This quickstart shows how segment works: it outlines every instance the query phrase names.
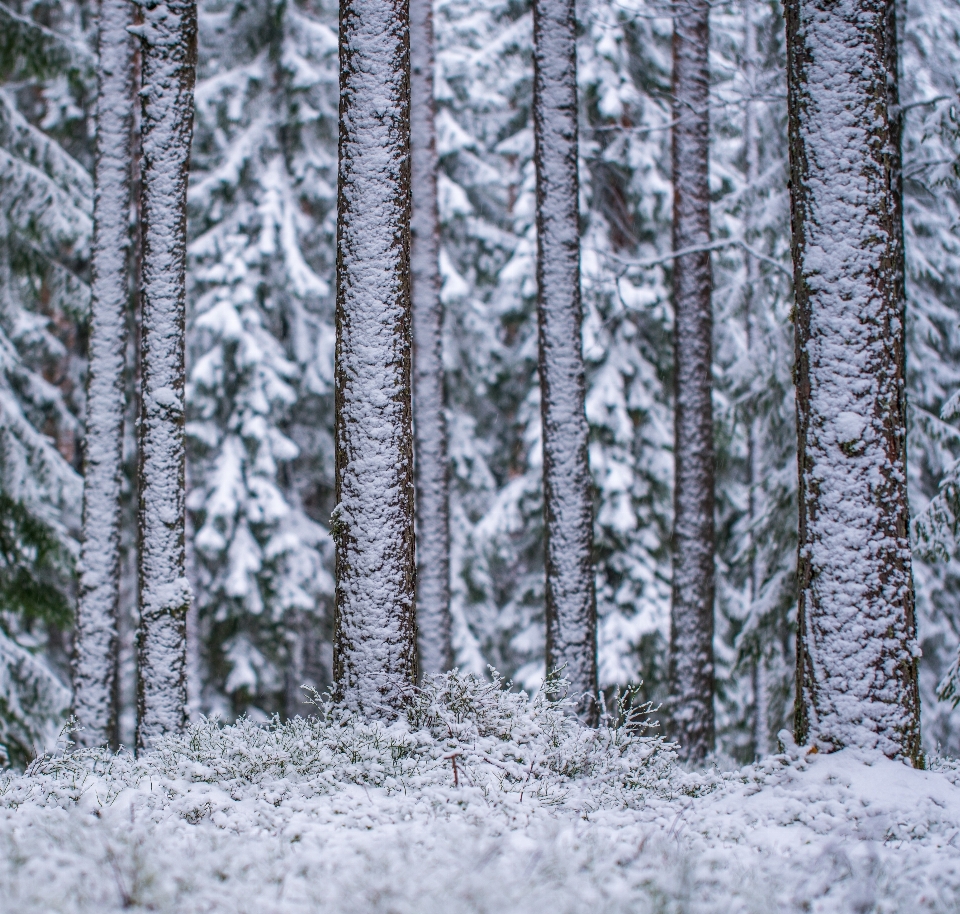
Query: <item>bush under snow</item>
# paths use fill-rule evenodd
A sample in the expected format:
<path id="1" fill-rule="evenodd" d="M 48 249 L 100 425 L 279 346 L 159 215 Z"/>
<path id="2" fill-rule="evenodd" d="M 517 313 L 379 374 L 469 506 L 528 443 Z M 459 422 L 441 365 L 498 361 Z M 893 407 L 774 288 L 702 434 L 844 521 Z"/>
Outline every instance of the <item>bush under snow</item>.
<path id="1" fill-rule="evenodd" d="M 317 698 L 317 716 L 262 727 L 245 720 L 224 728 L 205 720 L 141 757 L 88 750 L 42 757 L 23 775 L 6 774 L 0 782 L 0 912 L 109 912 L 139 908 L 167 912 L 381 912 L 385 914 L 573 912 L 855 912 L 956 911 L 960 903 L 960 771 L 945 762 L 929 773 L 849 750 L 830 756 L 811 756 L 796 748 L 739 771 L 687 773 L 676 765 L 672 748 L 621 707 L 596 731 L 581 727 L 563 703 L 455 673 L 412 691 L 406 714 L 392 725 L 360 720 Z"/>

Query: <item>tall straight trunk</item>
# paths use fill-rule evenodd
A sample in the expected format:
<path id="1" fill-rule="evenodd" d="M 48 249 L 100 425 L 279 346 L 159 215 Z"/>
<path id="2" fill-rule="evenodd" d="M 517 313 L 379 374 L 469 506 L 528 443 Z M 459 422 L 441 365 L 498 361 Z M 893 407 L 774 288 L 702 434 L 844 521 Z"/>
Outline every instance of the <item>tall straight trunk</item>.
<path id="1" fill-rule="evenodd" d="M 539 364 L 543 449 L 543 483 L 546 566 L 546 672 L 561 670 L 579 704 L 579 712 L 590 723 L 597 717 L 597 655 L 595 583 L 592 556 L 592 492 L 588 461 L 588 426 L 585 413 L 585 377 L 581 338 L 580 241 L 578 197 L 578 116 L 576 70 L 576 20 L 574 0 L 534 0 L 534 112 L 537 195 Z"/>
<path id="2" fill-rule="evenodd" d="M 899 164 L 899 109 L 896 105 L 896 55 L 889 0 L 789 0 L 786 6 L 790 151 L 795 290 L 800 523 L 797 664 L 796 739 L 827 751 L 847 746 L 869 747 L 922 766 L 916 640 L 906 484 L 903 246 Z"/>
<path id="3" fill-rule="evenodd" d="M 115 739 L 120 557 L 120 531 L 126 328 L 129 293 L 128 268 L 130 241 L 130 174 L 132 129 L 134 44 L 127 28 L 133 24 L 133 4 L 128 0 L 101 0 L 99 12 L 97 129 L 95 166 L 93 275 L 84 460 L 83 538 L 73 665 L 73 711 L 82 729 L 76 732 L 73 739 L 81 746 L 105 746 Z"/>
<path id="4" fill-rule="evenodd" d="M 759 176 L 759 133 L 757 121 L 756 80 L 756 30 L 752 3 L 748 0 L 744 10 L 744 47 L 743 72 L 748 94 L 744 108 L 744 141 L 746 193 L 755 191 Z M 762 472 L 760 458 L 762 438 L 759 419 L 754 408 L 747 417 L 748 518 L 750 534 L 749 596 L 752 609 L 759 599 L 762 580 L 756 531 L 759 512 L 758 493 Z M 769 727 L 765 661 L 762 642 L 758 636 L 757 652 L 752 673 L 754 708 L 753 734 L 755 755 L 763 756 L 769 749 Z M 748 358 L 753 365 L 759 348 L 757 333 L 757 299 L 760 277 L 758 260 L 749 249 L 744 252 L 746 280 L 745 309 L 746 338 Z M 756 206 L 752 198 L 748 198 L 744 219 L 744 238 L 749 246 L 756 242 Z"/>
<path id="5" fill-rule="evenodd" d="M 697 762 L 713 750 L 715 737 L 713 636 L 714 628 L 714 498 L 715 474 L 712 405 L 712 275 L 709 251 L 693 250 L 675 258 L 673 281 L 675 316 L 675 478 L 672 605 L 669 673 L 671 728 L 685 758 Z M 673 252 L 706 247 L 710 243 L 709 148 L 709 0 L 677 0 L 674 15 L 673 58 L 673 133 L 672 156 L 674 191 Z"/>
<path id="6" fill-rule="evenodd" d="M 411 166 L 412 188 L 411 255 L 414 355 L 414 422 L 416 457 L 417 615 L 421 674 L 439 673 L 450 669 L 453 663 L 451 636 L 449 569 L 449 521 L 447 456 L 442 349 L 442 309 L 439 294 L 439 229 L 436 191 L 438 162 L 435 141 L 432 0 L 410 0 L 411 94 Z"/>
<path id="7" fill-rule="evenodd" d="M 409 14 L 407 0 L 344 0 L 340 9 L 340 105 L 336 346 L 336 507 L 332 518 L 337 574 L 334 667 L 337 694 L 347 706 L 369 716 L 393 716 L 416 680 L 415 559 L 411 366 L 410 223 L 410 131 Z"/>
<path id="8" fill-rule="evenodd" d="M 185 481 L 184 420 L 184 331 L 187 180 L 192 131 L 197 29 L 195 0 L 158 0 L 142 5 L 143 22 L 133 30 L 142 38 L 142 110 L 141 131 L 142 153 L 141 217 L 142 255 L 141 405 L 139 451 L 139 551 L 140 627 L 138 641 L 138 706 L 137 747 L 146 748 L 162 735 L 182 730 L 186 721 L 186 615 L 191 596 L 185 573 L 184 509 Z"/>

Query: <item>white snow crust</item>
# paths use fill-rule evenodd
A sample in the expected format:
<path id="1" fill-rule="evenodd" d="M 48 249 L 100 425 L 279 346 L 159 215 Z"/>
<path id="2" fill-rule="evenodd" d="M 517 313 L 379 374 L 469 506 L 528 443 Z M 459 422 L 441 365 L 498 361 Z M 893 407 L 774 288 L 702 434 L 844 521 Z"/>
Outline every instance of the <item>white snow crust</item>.
<path id="1" fill-rule="evenodd" d="M 469 676 L 439 677 L 413 698 L 405 717 L 393 724 L 364 722 L 320 703 L 319 717 L 263 728 L 246 721 L 222 729 L 204 720 L 181 737 L 167 737 L 139 759 L 92 750 L 39 759 L 24 776 L 5 774 L 0 786 L 0 910 L 24 912 L 111 912 L 135 907 L 174 912 L 463 912 L 839 912 L 955 911 L 960 898 L 960 767 L 945 762 L 927 773 L 860 749 L 813 755 L 781 734 L 787 751 L 737 771 L 684 772 L 663 740 L 612 724 L 590 731 L 542 695 L 534 701 Z"/>

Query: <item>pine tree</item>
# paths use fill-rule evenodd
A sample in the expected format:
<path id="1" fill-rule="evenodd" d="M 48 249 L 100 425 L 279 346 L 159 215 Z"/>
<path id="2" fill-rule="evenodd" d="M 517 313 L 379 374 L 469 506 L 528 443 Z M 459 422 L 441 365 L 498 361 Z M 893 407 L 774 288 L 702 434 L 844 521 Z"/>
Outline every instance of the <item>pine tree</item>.
<path id="1" fill-rule="evenodd" d="M 139 448 L 140 610 L 137 746 L 142 750 L 163 734 L 180 731 L 186 720 L 186 613 L 191 597 L 185 572 L 184 329 L 186 251 L 186 196 L 193 113 L 193 95 L 196 67 L 196 3 L 192 0 L 162 0 L 142 7 L 144 23 L 133 28 L 142 40 L 142 179 L 141 202 L 142 252 L 142 332 L 141 341 L 142 399 Z"/>
<path id="2" fill-rule="evenodd" d="M 410 165 L 409 21 L 407 4 L 390 0 L 351 0 L 340 7 L 341 86 L 338 213 L 336 395 L 337 504 L 330 522 L 337 547 L 336 621 L 334 659 L 337 692 L 346 705 L 370 716 L 394 715 L 417 673 L 415 606 L 414 510 L 411 396 L 411 308 L 409 279 Z"/>
<path id="3" fill-rule="evenodd" d="M 117 660 L 117 623 L 120 563 L 120 524 L 126 316 L 128 301 L 127 262 L 129 230 L 132 106 L 133 42 L 126 28 L 133 24 L 133 8 L 129 0 L 100 0 L 97 129 L 94 208 L 93 271 L 85 432 L 83 540 L 79 596 L 74 640 L 73 709 L 81 728 L 74 739 L 83 746 L 103 745 L 113 740 L 116 723 L 115 683 Z"/>
<path id="4" fill-rule="evenodd" d="M 450 399 L 451 508 L 453 613 L 458 664 L 482 674 L 487 662 L 536 690 L 544 676 L 544 578 L 540 393 L 537 385 L 535 183 L 533 156 L 531 22 L 527 7 L 498 1 L 482 5 L 448 0 L 437 7 L 442 297 L 446 307 L 447 388 Z M 669 338 L 671 317 L 665 279 L 663 234 L 669 235 L 669 22 L 643 16 L 643 5 L 582 4 L 578 62 L 581 114 L 581 157 L 583 326 L 591 468 L 597 506 L 594 533 L 597 590 L 599 676 L 603 688 L 642 681 L 645 696 L 661 698 L 669 614 L 669 550 L 671 455 Z M 653 267 L 628 266 L 636 261 L 658 261 Z"/>
<path id="5" fill-rule="evenodd" d="M 544 542 L 546 558 L 546 660 L 548 676 L 558 670 L 567 679 L 586 720 L 597 719 L 596 604 L 592 549 L 593 511 L 587 449 L 588 427 L 584 408 L 585 386 L 581 330 L 580 248 L 575 3 L 534 0 L 534 130 L 537 177 L 537 256 L 539 355 L 543 460 Z"/>
<path id="6" fill-rule="evenodd" d="M 80 329 L 88 314 L 92 187 L 87 169 L 86 104 L 94 77 L 93 59 L 85 47 L 81 9 L 70 3 L 30 8 L 0 4 L 0 305 L 0 748 L 0 759 L 21 767 L 41 748 L 52 744 L 71 699 L 58 674 L 65 672 L 64 635 L 71 621 L 74 596 L 73 580 L 83 483 L 77 472 L 83 369 Z"/>
<path id="7" fill-rule="evenodd" d="M 424 674 L 443 672 L 453 666 L 450 608 L 450 561 L 449 502 L 442 338 L 443 313 L 440 299 L 438 210 L 436 193 L 438 165 L 435 136 L 433 18 L 430 0 L 410 0 L 411 86 L 411 181 L 412 187 L 411 254 L 414 354 L 414 424 L 416 456 L 417 614 L 420 672 Z"/>
<path id="8" fill-rule="evenodd" d="M 672 731 L 687 759 L 700 760 L 713 749 L 715 735 L 714 714 L 714 502 L 714 454 L 712 400 L 712 280 L 710 257 L 709 130 L 709 4 L 700 0 L 681 0 L 674 14 L 673 240 L 674 264 L 675 429 L 674 554 L 670 657 L 670 714 Z"/>
<path id="9" fill-rule="evenodd" d="M 793 724 L 796 530 L 796 432 L 793 379 L 792 291 L 789 280 L 789 205 L 787 193 L 785 83 L 783 22 L 778 9 L 748 2 L 711 11 L 711 43 L 716 64 L 712 80 L 711 143 L 715 283 L 714 380 L 715 438 L 717 449 L 717 587 L 715 648 L 717 740 L 719 749 L 744 763 L 771 750 L 776 732 Z"/>
<path id="10" fill-rule="evenodd" d="M 787 7 L 791 182 L 797 315 L 797 394 L 800 482 L 800 535 L 796 730 L 798 740 L 830 750 L 852 745 L 870 747 L 921 765 L 916 633 L 908 531 L 905 448 L 904 305 L 896 193 L 895 114 L 888 105 L 889 17 L 885 0 L 857 0 L 837 6 L 813 0 L 792 0 Z"/>
<path id="11" fill-rule="evenodd" d="M 332 544 L 324 524 L 333 506 L 333 394 L 334 305 L 330 277 L 334 264 L 337 85 L 336 10 L 322 5 L 269 0 L 247 4 L 241 13 L 229 2 L 207 0 L 199 8 L 199 66 L 189 205 L 187 372 L 188 513 L 196 534 L 188 544 L 191 582 L 196 598 L 200 708 L 206 713 L 266 715 L 302 713 L 303 683 L 323 690 L 331 684 Z"/>

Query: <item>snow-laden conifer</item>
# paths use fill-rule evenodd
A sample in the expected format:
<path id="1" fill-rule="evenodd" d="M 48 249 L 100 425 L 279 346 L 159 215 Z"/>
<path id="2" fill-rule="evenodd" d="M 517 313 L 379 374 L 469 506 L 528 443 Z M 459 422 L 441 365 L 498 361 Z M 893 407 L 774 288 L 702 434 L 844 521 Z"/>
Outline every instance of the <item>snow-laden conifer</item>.
<path id="1" fill-rule="evenodd" d="M 142 158 L 141 185 L 142 282 L 141 380 L 142 388 L 139 447 L 140 625 L 138 644 L 138 701 L 137 746 L 143 749 L 163 734 L 180 731 L 186 720 L 186 613 L 191 597 L 185 569 L 184 516 L 185 474 L 184 429 L 184 340 L 187 182 L 194 106 L 193 95 L 196 67 L 196 0 L 158 0 L 142 5 L 143 24 L 133 27 L 141 39 Z"/>
<path id="2" fill-rule="evenodd" d="M 581 711 L 589 721 L 595 719 L 597 682 L 596 605 L 593 559 L 593 510 L 588 457 L 588 426 L 584 407 L 585 381 L 581 330 L 580 243 L 575 3 L 571 0 L 534 0 L 534 153 L 537 175 L 537 261 L 540 393 L 542 422 L 546 637 L 546 662 L 548 674 L 562 669 L 576 695 L 583 697 Z"/>
<path id="3" fill-rule="evenodd" d="M 815 0 L 793 0 L 787 6 L 791 181 L 797 341 L 797 392 L 800 486 L 800 531 L 796 731 L 799 739 L 829 750 L 851 745 L 871 748 L 921 764 L 917 651 L 907 505 L 903 285 L 896 170 L 897 114 L 888 104 L 889 14 L 887 0 L 847 0 L 828 4 Z"/>
<path id="4" fill-rule="evenodd" d="M 7 765 L 22 766 L 43 746 L 51 745 L 71 699 L 59 676 L 66 671 L 63 646 L 73 609 L 73 575 L 81 513 L 82 481 L 78 473 L 83 362 L 77 329 L 87 317 L 91 291 L 87 282 L 91 235 L 92 183 L 84 165 L 87 160 L 85 98 L 95 82 L 94 59 L 85 46 L 81 10 L 68 1 L 43 8 L 0 4 L 0 26 L 4 50 L 0 57 L 0 745 Z"/>
<path id="5" fill-rule="evenodd" d="M 338 85 L 336 11 L 331 5 L 263 0 L 225 18 L 220 0 L 209 0 L 198 7 L 199 49 L 195 126 L 189 198 L 186 426 L 189 487 L 187 510 L 196 535 L 188 540 L 190 579 L 195 596 L 200 706 L 204 713 L 295 714 L 302 710 L 304 683 L 325 689 L 331 683 L 332 575 L 333 545 L 325 526 L 333 505 L 333 266 Z"/>
<path id="6" fill-rule="evenodd" d="M 449 498 L 443 364 L 443 316 L 440 294 L 437 188 L 438 166 L 435 133 L 433 23 L 432 0 L 410 0 L 411 183 L 412 187 L 411 240 L 411 266 L 414 354 L 414 423 L 416 466 L 417 616 L 420 673 L 426 674 L 442 673 L 453 666 L 450 608 L 450 565 Z"/>
<path id="7" fill-rule="evenodd" d="M 81 727 L 76 742 L 85 746 L 102 745 L 113 740 L 116 719 L 115 684 L 117 658 L 117 622 L 120 563 L 120 506 L 128 270 L 132 108 L 133 40 L 127 29 L 133 22 L 133 6 L 130 0 L 101 0 L 99 12 L 97 131 L 94 177 L 94 230 L 92 264 L 93 271 L 84 444 L 84 502 L 80 584 L 74 640 L 73 711 Z"/>
<path id="8" fill-rule="evenodd" d="M 709 128 L 709 4 L 703 0 L 678 0 L 674 11 L 673 68 L 673 247 L 675 258 L 673 269 L 674 324 L 675 452 L 673 557 L 673 586 L 670 653 L 670 716 L 672 731 L 686 757 L 698 760 L 714 749 L 714 534 L 715 479 L 712 400 L 712 277 L 710 257 Z"/>
<path id="9" fill-rule="evenodd" d="M 960 154 L 960 141 L 954 124 L 958 93 L 954 75 L 960 66 L 960 11 L 955 5 L 929 0 L 918 0 L 898 7 L 902 27 L 900 89 L 903 114 L 904 210 L 907 280 L 907 338 L 909 497 L 918 536 L 913 565 L 917 603 L 918 636 L 922 652 L 919 666 L 924 746 L 953 754 L 960 750 L 960 714 L 952 701 L 938 701 L 938 694 L 951 699 L 956 695 L 958 613 L 954 597 L 960 575 L 957 547 L 956 500 L 960 438 L 957 431 L 956 393 L 960 385 L 960 296 L 960 242 L 954 229 L 960 216 L 960 183 L 955 166 Z"/>
<path id="10" fill-rule="evenodd" d="M 410 262 L 410 154 L 409 21 L 407 4 L 401 0 L 347 0 L 340 10 L 340 131 L 338 207 L 336 393 L 337 504 L 330 521 L 337 548 L 336 617 L 334 660 L 337 693 L 348 707 L 372 716 L 393 716 L 417 677 L 412 412 Z"/>

